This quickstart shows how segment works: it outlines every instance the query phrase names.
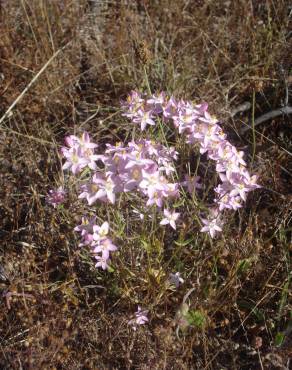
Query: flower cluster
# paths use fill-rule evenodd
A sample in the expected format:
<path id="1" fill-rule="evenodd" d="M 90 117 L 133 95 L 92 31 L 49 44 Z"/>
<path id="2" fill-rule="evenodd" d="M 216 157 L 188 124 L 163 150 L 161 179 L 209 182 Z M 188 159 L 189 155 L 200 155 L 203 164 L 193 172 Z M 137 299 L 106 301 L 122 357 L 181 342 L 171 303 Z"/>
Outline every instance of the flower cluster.
<path id="1" fill-rule="evenodd" d="M 100 227 L 96 223 L 96 216 L 90 219 L 82 218 L 82 223 L 76 227 L 74 230 L 81 233 L 82 241 L 79 246 L 91 245 L 90 246 L 96 260 L 96 267 L 100 267 L 104 270 L 108 269 L 109 265 L 110 253 L 117 250 L 117 247 L 113 244 L 111 239 L 108 237 L 109 227 L 108 222 L 104 222 Z"/>
<path id="2" fill-rule="evenodd" d="M 142 139 L 125 144 L 119 143 L 115 145 L 107 144 L 101 155 L 94 153 L 98 145 L 92 142 L 88 133 L 84 132 L 80 137 L 73 135 L 66 137 L 65 142 L 66 146 L 62 147 L 61 151 L 66 160 L 62 169 L 70 169 L 75 176 L 79 173 L 89 174 L 80 187 L 79 199 L 86 199 L 89 207 L 98 201 L 114 204 L 119 193 L 135 192 L 145 199 L 147 207 L 156 206 L 163 214 L 160 224 L 169 226 L 176 230 L 176 222 L 181 214 L 164 207 L 165 201 L 179 197 L 179 187 L 186 187 L 190 194 L 203 187 L 199 177 L 186 175 L 184 181 L 172 182 L 177 176 L 174 163 L 178 159 L 178 154 L 174 147 L 168 147 L 150 140 Z M 256 176 L 250 176 L 243 158 L 244 153 L 236 149 L 227 139 L 217 119 L 209 115 L 207 102 L 197 105 L 181 100 L 177 101 L 173 96 L 169 98 L 163 93 L 147 98 L 134 90 L 123 104 L 124 115 L 143 130 L 149 125 L 156 126 L 157 118 L 161 119 L 167 124 L 172 123 L 179 133 L 184 135 L 187 143 L 197 145 L 201 154 L 206 153 L 207 157 L 215 162 L 215 167 L 221 182 L 214 190 L 216 195 L 212 206 L 207 217 L 201 219 L 203 225 L 200 231 L 209 233 L 212 238 L 222 230 L 224 211 L 230 209 L 236 210 L 241 207 L 246 198 L 248 192 L 259 187 Z M 95 224 L 95 220 L 83 219 L 82 224 L 74 229 L 81 232 L 82 240 L 81 245 L 90 245 L 97 261 L 96 266 L 107 270 L 110 254 L 117 248 L 107 236 L 109 229 L 107 221 L 100 226 Z M 51 204 L 59 204 L 58 195 L 51 193 Z M 139 214 L 140 219 L 144 219 L 144 215 L 133 209 Z"/>
<path id="3" fill-rule="evenodd" d="M 81 186 L 81 191 L 79 198 L 85 198 L 90 206 L 98 200 L 114 204 L 116 199 L 116 194 L 136 190 L 147 197 L 147 207 L 155 204 L 161 208 L 165 198 L 178 196 L 178 184 L 169 182 L 167 178 L 174 170 L 172 163 L 173 160 L 177 159 L 177 152 L 172 148 L 167 148 L 160 144 L 156 144 L 148 140 L 132 141 L 125 146 L 119 143 L 114 146 L 110 144 L 106 144 L 106 149 L 103 155 L 97 155 L 93 153 L 93 148 L 97 145 L 90 143 L 88 133 L 82 135 L 87 141 L 71 136 L 65 140 L 69 148 L 63 146 L 62 151 L 67 160 L 64 165 L 63 169 L 71 168 L 72 173 L 75 174 L 80 171 L 83 167 L 87 166 L 94 171 L 93 176 L 86 183 Z M 96 165 L 99 160 L 100 166 Z"/>
<path id="4" fill-rule="evenodd" d="M 88 133 L 84 132 L 80 138 L 74 135 L 66 136 L 65 141 L 67 147 L 62 147 L 61 152 L 66 159 L 66 161 L 63 166 L 63 169 L 70 169 L 74 175 L 80 172 L 84 167 L 88 166 L 90 169 L 95 170 L 97 169 L 96 162 L 99 156 L 94 154 L 94 150 L 98 145 L 94 143 L 90 142 L 90 138 Z"/>
<path id="5" fill-rule="evenodd" d="M 90 177 L 80 187 L 79 199 L 85 199 L 90 206 L 99 201 L 115 204 L 117 194 L 135 191 L 145 198 L 147 206 L 155 205 L 162 208 L 165 199 L 179 196 L 179 184 L 172 182 L 168 179 L 174 171 L 173 161 L 177 159 L 178 154 L 174 148 L 168 148 L 160 144 L 156 144 L 149 140 L 131 141 L 125 146 L 118 142 L 115 146 L 106 143 L 106 149 L 102 155 L 95 154 L 94 151 L 97 145 L 91 142 L 88 133 L 84 132 L 80 138 L 72 135 L 65 139 L 66 147 L 62 147 L 61 151 L 66 159 L 63 169 L 69 169 L 75 175 L 87 166 L 92 171 Z M 80 231 L 83 239 L 81 245 L 91 245 L 97 261 L 96 266 L 106 270 L 110 251 L 117 249 L 108 238 L 97 236 L 102 232 L 108 232 L 108 224 L 104 223 L 100 228 L 85 219 L 83 223 L 74 230 Z M 175 228 L 175 221 L 179 215 L 175 213 L 171 219 L 163 219 L 162 224 L 169 224 Z M 101 252 L 101 256 L 95 254 Z M 169 212 L 165 210 L 165 215 Z"/>
<path id="6" fill-rule="evenodd" d="M 246 163 L 243 158 L 244 152 L 237 150 L 227 139 L 217 119 L 211 116 L 208 111 L 208 104 L 204 103 L 196 105 L 182 100 L 177 101 L 174 97 L 167 98 L 165 94 L 161 93 L 148 98 L 133 90 L 123 105 L 125 111 L 124 115 L 132 120 L 133 124 L 140 124 L 141 130 L 145 129 L 147 125 L 155 125 L 155 117 L 160 116 L 167 124 L 170 120 L 178 130 L 179 134 L 185 134 L 186 142 L 190 144 L 198 144 L 201 155 L 206 153 L 208 159 L 215 161 L 216 166 L 216 170 L 222 182 L 215 189 L 216 196 L 214 200 L 215 208 L 213 207 L 207 219 L 202 219 L 203 225 L 202 232 L 207 232 L 213 237 L 220 231 L 223 223 L 222 218 L 222 211 L 226 209 L 231 209 L 236 210 L 241 207 L 246 198 L 248 192 L 260 187 L 257 183 L 257 176 L 251 176 L 246 168 Z M 185 183 L 190 192 L 200 186 L 196 179 L 188 179 Z"/>
<path id="7" fill-rule="evenodd" d="M 60 149 L 66 161 L 62 169 L 71 171 L 73 175 L 82 174 L 79 195 L 79 199 L 83 199 L 91 206 L 98 202 L 115 204 L 120 193 L 128 194 L 134 192 L 144 199 L 147 207 L 156 207 L 160 212 L 160 225 L 168 225 L 175 230 L 180 213 L 170 209 L 171 200 L 180 197 L 180 188 L 185 187 L 191 195 L 203 187 L 200 177 L 185 175 L 183 179 L 179 180 L 174 164 L 179 155 L 174 147 L 168 147 L 150 140 L 142 139 L 123 144 L 119 142 L 115 145 L 105 144 L 105 149 L 97 155 L 96 151 L 98 145 L 92 142 L 88 133 L 84 132 L 80 137 L 72 135 L 65 138 L 65 146 Z M 143 130 L 150 126 L 155 126 L 158 119 L 163 121 L 165 125 L 173 124 L 180 134 L 184 135 L 186 143 L 198 146 L 199 152 L 215 162 L 215 168 L 221 181 L 214 189 L 215 195 L 214 203 L 209 209 L 209 214 L 201 219 L 202 224 L 201 232 L 207 232 L 212 238 L 222 231 L 225 210 L 238 210 L 246 200 L 247 193 L 259 187 L 256 176 L 251 176 L 246 168 L 246 163 L 243 158 L 244 153 L 236 149 L 227 139 L 217 119 L 211 116 L 208 111 L 208 103 L 194 105 L 190 102 L 169 97 L 164 93 L 147 97 L 133 90 L 123 105 L 124 115 Z M 83 217 L 80 225 L 73 229 L 81 234 L 81 246 L 89 246 L 96 261 L 95 266 L 104 270 L 109 269 L 112 252 L 118 249 L 109 236 L 109 225 L 107 221 L 98 226 L 96 217 L 89 218 Z M 139 306 L 135 315 L 128 323 L 135 330 L 140 326 L 148 323 L 148 312 Z M 63 189 L 50 190 L 47 201 L 55 207 L 63 202 L 65 193 Z M 179 272 L 169 274 L 168 283 L 177 289 L 184 281 Z M 133 208 L 133 212 L 140 220 L 144 220 L 146 214 L 151 220 L 155 217 Z"/>

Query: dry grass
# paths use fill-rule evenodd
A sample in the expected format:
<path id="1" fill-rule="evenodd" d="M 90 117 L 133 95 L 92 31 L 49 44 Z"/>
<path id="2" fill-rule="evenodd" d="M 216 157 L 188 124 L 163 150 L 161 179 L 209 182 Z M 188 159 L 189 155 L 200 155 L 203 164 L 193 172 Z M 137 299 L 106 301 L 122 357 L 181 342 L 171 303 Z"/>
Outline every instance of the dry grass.
<path id="1" fill-rule="evenodd" d="M 291 81 L 291 33 L 288 26 L 291 9 L 287 0 L 239 1 L 174 1 L 158 0 L 101 2 L 97 1 L 1 0 L 0 5 L 0 73 L 0 114 L 1 118 L 34 78 L 35 82 L 0 125 L 0 262 L 1 282 L 0 367 L 4 369 L 287 369 L 291 353 L 291 147 L 291 117 L 282 117 L 259 125 L 253 133 L 240 134 L 240 129 L 251 122 L 252 110 L 233 116 L 231 111 L 246 100 L 253 105 L 255 117 L 282 105 Z M 120 204 L 122 211 L 98 207 L 98 218 L 111 217 L 121 249 L 115 260 L 115 273 L 95 271 L 88 252 L 79 249 L 72 229 L 79 221 L 85 206 L 76 202 L 75 183 L 70 179 L 71 194 L 62 209 L 54 210 L 44 202 L 48 190 L 64 182 L 58 150 L 65 134 L 87 129 L 99 143 L 122 141 L 131 134 L 131 127 L 119 115 L 119 100 L 133 88 L 147 91 L 148 83 L 153 91 L 163 90 L 188 99 L 210 102 L 211 111 L 221 118 L 230 139 L 247 153 L 250 171 L 259 173 L 263 188 L 250 195 L 246 208 L 232 216 L 222 236 L 212 243 L 197 233 L 192 223 L 192 211 L 186 214 L 186 224 L 179 233 L 149 232 L 149 227 L 130 220 L 126 199 Z M 194 288 L 187 301 L 191 310 L 204 319 L 204 326 L 195 321 L 185 332 L 177 331 L 177 314 L 186 294 Z M 139 303 L 150 309 L 150 323 L 135 333 L 126 324 Z M 166 289 L 165 282 L 170 271 L 182 271 L 186 282 L 178 292 Z M 178 143 L 184 159 L 191 155 L 182 144 Z M 36 75 L 57 51 L 56 56 L 45 68 L 41 75 Z M 8 301 L 7 292 L 13 293 Z"/>

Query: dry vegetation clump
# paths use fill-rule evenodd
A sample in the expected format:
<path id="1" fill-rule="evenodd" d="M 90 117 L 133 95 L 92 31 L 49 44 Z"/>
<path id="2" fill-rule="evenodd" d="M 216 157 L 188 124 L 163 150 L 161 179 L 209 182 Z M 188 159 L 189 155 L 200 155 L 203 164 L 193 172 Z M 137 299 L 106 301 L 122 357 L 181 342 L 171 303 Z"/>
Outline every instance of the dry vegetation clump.
<path id="1" fill-rule="evenodd" d="M 243 133 L 243 129 L 259 116 L 288 103 L 291 84 L 291 32 L 288 27 L 292 9 L 287 0 L 240 1 L 158 0 L 101 2 L 96 0 L 62 1 L 1 0 L 0 5 L 0 240 L 0 368 L 5 369 L 288 369 L 291 355 L 292 308 L 291 303 L 291 139 L 291 115 L 281 115 Z M 120 101 L 132 89 L 147 91 L 150 87 L 153 92 L 162 90 L 188 100 L 209 102 L 211 112 L 219 116 L 231 142 L 245 152 L 250 171 L 259 174 L 262 188 L 249 195 L 246 207 L 233 214 L 220 237 L 210 240 L 194 231 L 193 220 L 196 210 L 188 211 L 185 223 L 176 232 L 161 228 L 153 232 L 149 225 L 134 220 L 126 200 L 113 210 L 106 206 L 89 207 L 77 200 L 76 180 L 65 175 L 69 191 L 63 206 L 54 208 L 46 203 L 46 196 L 49 190 L 65 183 L 60 152 L 64 136 L 87 130 L 100 145 L 128 140 L 134 130 L 120 114 Z M 99 220 L 111 219 L 116 231 L 115 239 L 120 248 L 114 260 L 114 272 L 95 270 L 89 251 L 78 247 L 77 236 L 73 229 L 85 211 L 97 214 Z M 149 309 L 149 323 L 133 331 L 128 323 L 138 306 Z M 191 160 L 191 169 L 197 164 L 195 154 L 180 140 L 181 167 Z M 168 288 L 168 273 L 180 271 L 185 281 L 177 290 Z M 185 328 L 178 326 L 187 310 L 189 319 Z M 236 109 L 247 102 L 244 111 Z M 208 174 L 208 181 L 216 180 Z"/>

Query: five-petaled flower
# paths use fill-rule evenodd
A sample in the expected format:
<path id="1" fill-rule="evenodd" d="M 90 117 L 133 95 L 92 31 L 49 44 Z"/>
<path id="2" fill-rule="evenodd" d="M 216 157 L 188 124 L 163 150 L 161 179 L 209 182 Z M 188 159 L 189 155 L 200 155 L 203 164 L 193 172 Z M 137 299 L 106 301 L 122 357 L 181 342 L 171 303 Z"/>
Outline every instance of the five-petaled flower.
<path id="1" fill-rule="evenodd" d="M 162 219 L 160 223 L 160 225 L 165 225 L 169 224 L 175 231 L 176 229 L 176 220 L 179 218 L 180 214 L 181 213 L 177 213 L 174 211 L 172 212 L 167 209 L 164 209 L 164 214 L 165 218 Z"/>
<path id="2" fill-rule="evenodd" d="M 128 323 L 128 324 L 132 326 L 133 330 L 137 331 L 137 325 L 142 325 L 146 324 L 149 320 L 147 316 L 148 315 L 148 311 L 146 310 L 142 310 L 142 309 L 139 305 L 138 308 L 137 312 L 135 312 L 135 318 L 130 320 Z"/>
<path id="3" fill-rule="evenodd" d="M 180 272 L 175 272 L 177 273 L 170 273 L 169 278 L 169 280 L 170 284 L 174 285 L 177 288 L 182 284 L 184 283 L 184 279 L 182 278 L 181 277 Z"/>
<path id="4" fill-rule="evenodd" d="M 201 232 L 207 232 L 210 234 L 211 238 L 214 238 L 217 232 L 221 232 L 222 231 L 220 219 L 216 218 L 211 220 L 205 219 L 201 219 L 204 225 L 201 229 Z"/>

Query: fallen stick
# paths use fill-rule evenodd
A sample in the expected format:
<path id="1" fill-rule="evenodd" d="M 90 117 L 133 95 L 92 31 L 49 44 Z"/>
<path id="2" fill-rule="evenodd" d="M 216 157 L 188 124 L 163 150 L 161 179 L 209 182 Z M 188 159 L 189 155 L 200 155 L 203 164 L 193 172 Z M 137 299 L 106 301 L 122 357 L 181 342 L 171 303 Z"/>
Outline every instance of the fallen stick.
<path id="1" fill-rule="evenodd" d="M 281 115 L 288 115 L 292 113 L 292 107 L 287 105 L 286 107 L 276 109 L 264 114 L 256 119 L 253 126 L 254 127 L 250 126 L 243 127 L 240 131 L 240 133 L 244 133 L 256 126 L 273 118 L 277 117 Z"/>
<path id="2" fill-rule="evenodd" d="M 251 103 L 249 102 L 245 102 L 241 104 L 233 109 L 230 113 L 231 117 L 233 118 L 236 114 L 244 112 L 250 109 L 251 107 Z"/>
<path id="3" fill-rule="evenodd" d="M 14 108 L 27 92 L 34 83 L 47 68 L 49 65 L 57 56 L 67 45 L 64 46 L 64 47 L 56 51 L 52 56 L 44 65 L 40 70 L 33 78 L 21 93 L 10 106 L 0 119 L 0 125 L 11 113 Z"/>

